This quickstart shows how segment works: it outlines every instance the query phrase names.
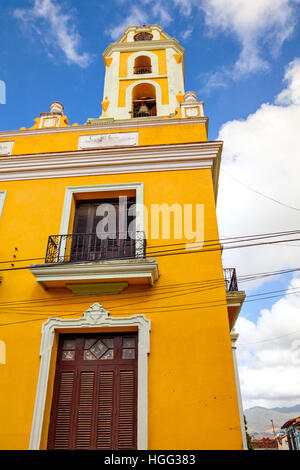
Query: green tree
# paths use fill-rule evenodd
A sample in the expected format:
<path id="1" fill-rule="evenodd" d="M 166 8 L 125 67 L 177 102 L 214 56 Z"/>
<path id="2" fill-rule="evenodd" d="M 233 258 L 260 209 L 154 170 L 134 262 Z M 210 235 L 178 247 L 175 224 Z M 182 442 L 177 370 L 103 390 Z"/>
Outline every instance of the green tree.
<path id="1" fill-rule="evenodd" d="M 252 440 L 252 436 L 248 433 L 247 428 L 248 430 L 247 425 L 247 423 L 245 415 L 244 414 L 244 419 L 246 434 L 247 444 L 248 450 L 254 450 L 253 447 Z"/>

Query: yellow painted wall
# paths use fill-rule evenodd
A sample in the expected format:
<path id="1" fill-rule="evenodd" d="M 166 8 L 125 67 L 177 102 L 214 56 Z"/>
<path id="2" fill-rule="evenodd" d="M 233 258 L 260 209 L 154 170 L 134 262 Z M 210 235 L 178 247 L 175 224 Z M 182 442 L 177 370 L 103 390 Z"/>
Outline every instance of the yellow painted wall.
<path id="1" fill-rule="evenodd" d="M 151 321 L 151 351 L 149 357 L 149 449 L 241 449 L 242 447 L 227 310 L 225 306 L 214 308 L 189 309 L 179 305 L 218 300 L 225 305 L 225 292 L 223 287 L 175 297 L 184 287 L 183 283 L 223 278 L 220 251 L 158 258 L 161 277 L 153 288 L 137 293 L 137 287 L 131 287 L 118 296 L 102 296 L 76 297 L 65 289 L 43 290 L 28 269 L 2 272 L 2 282 L 0 286 L 0 339 L 7 344 L 7 364 L 0 367 L 0 449 L 28 449 L 40 360 L 39 355 L 42 323 L 51 315 L 58 316 L 73 313 L 72 317 L 77 318 L 93 303 L 99 301 L 113 315 L 124 316 L 143 312 Z M 0 183 L 0 190 L 7 190 L 7 195 L 0 223 L 0 255 L 3 260 L 12 260 L 14 254 L 20 259 L 41 258 L 45 256 L 48 235 L 59 233 L 65 190 L 66 186 L 109 184 L 136 182 L 144 182 L 144 201 L 147 208 L 152 203 L 205 204 L 205 238 L 209 240 L 218 238 L 217 224 L 211 174 L 210 170 L 189 170 L 164 172 L 49 179 Z M 51 399 L 51 387 L 48 396 L 42 440 L 42 448 L 46 447 L 48 423 Z M 161 241 L 148 239 L 148 247 L 160 245 Z M 2 302 L 14 302 L 27 301 L 19 307 Z M 170 311 L 164 313 L 155 307 L 168 306 Z M 176 292 L 170 292 L 169 284 L 178 284 Z M 36 140 L 32 138 L 33 149 L 40 148 Z M 54 357 L 50 376 L 53 384 Z M 18 267 L 28 266 L 31 262 L 21 262 Z M 172 239 L 165 244 L 179 241 Z M 11 263 L 0 266 L 9 268 Z M 128 300 L 130 291 L 133 296 Z M 146 300 L 150 302 L 137 303 Z"/>
<path id="2" fill-rule="evenodd" d="M 60 152 L 67 151 L 74 151 L 78 149 L 78 141 L 80 135 L 87 135 L 120 132 L 139 132 L 138 144 L 142 146 L 147 145 L 157 145 L 174 143 L 195 142 L 207 141 L 207 134 L 205 124 L 197 125 L 190 123 L 187 119 L 186 123 L 179 126 L 180 132 L 178 132 L 178 125 L 146 127 L 132 128 L 125 131 L 121 129 L 111 130 L 111 129 L 92 131 L 86 127 L 84 131 L 79 132 L 73 129 L 68 132 L 63 132 L 43 133 L 43 131 L 36 131 L 36 135 L 19 136 L 8 138 L 6 137 L 0 138 L 0 141 L 5 141 L 14 140 L 14 145 L 12 155 L 23 155 L 35 153 Z"/>
<path id="3" fill-rule="evenodd" d="M 159 71 L 159 75 L 166 75 L 167 73 L 166 53 L 165 49 L 161 50 L 154 50 L 150 52 L 153 52 L 158 57 Z M 134 51 L 132 52 L 121 52 L 120 57 L 119 77 L 122 78 L 126 78 L 127 76 L 127 65 L 129 57 L 134 53 L 136 52 Z M 142 56 L 142 51 L 141 54 Z"/>

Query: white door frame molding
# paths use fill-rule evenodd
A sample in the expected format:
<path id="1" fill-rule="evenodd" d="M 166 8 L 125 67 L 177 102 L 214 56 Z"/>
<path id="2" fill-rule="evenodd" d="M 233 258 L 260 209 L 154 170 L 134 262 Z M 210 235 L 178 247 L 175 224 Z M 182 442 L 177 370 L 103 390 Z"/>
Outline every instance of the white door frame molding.
<path id="1" fill-rule="evenodd" d="M 81 318 L 75 319 L 50 318 L 42 325 L 42 336 L 40 352 L 41 361 L 36 396 L 30 439 L 29 450 L 39 450 L 43 424 L 51 357 L 55 333 L 57 329 L 62 334 L 64 329 L 78 331 L 79 334 L 81 328 L 87 328 L 96 329 L 98 333 L 100 328 L 110 328 L 137 327 L 138 331 L 138 396 L 137 419 L 137 446 L 138 450 L 148 450 L 148 355 L 150 352 L 150 336 L 151 322 L 143 315 L 135 315 L 128 317 L 109 317 L 109 312 L 102 307 L 99 303 L 95 303 L 85 312 Z"/>

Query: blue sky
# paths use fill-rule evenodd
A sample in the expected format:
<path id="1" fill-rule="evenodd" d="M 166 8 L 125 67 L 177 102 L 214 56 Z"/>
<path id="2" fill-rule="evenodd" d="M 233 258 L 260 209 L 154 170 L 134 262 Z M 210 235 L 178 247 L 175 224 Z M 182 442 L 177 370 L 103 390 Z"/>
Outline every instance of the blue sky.
<path id="1" fill-rule="evenodd" d="M 223 162 L 220 177 L 218 212 L 221 237 L 295 230 L 300 226 L 298 178 L 300 162 L 298 137 L 300 113 L 300 0 L 169 0 L 111 1 L 91 0 L 0 0 L 0 79 L 6 83 L 6 104 L 0 104 L 0 130 L 9 130 L 32 126 L 41 112 L 47 112 L 52 101 L 57 100 L 63 103 L 70 123 L 84 124 L 89 117 L 98 117 L 101 113 L 104 72 L 102 53 L 110 42 L 116 41 L 129 24 L 160 24 L 170 36 L 177 38 L 186 50 L 186 90 L 197 91 L 199 100 L 205 100 L 205 112 L 209 119 L 209 140 L 224 140 Z M 242 346 L 239 361 L 244 405 L 283 406 L 300 402 L 299 364 L 298 344 L 300 325 L 300 301 L 297 294 L 286 296 L 283 292 L 281 297 L 246 303 L 237 326 Z M 236 266 L 240 275 L 298 267 L 300 245 L 293 242 L 278 246 L 227 251 L 224 255 L 224 266 Z M 241 285 L 249 295 L 300 286 L 298 275 L 287 275 L 267 282 Z M 268 196 L 296 208 L 288 208 L 271 201 Z M 243 184 L 263 193 L 266 197 L 250 191 Z M 277 342 L 279 335 L 288 339 Z"/>
<path id="2" fill-rule="evenodd" d="M 193 6 L 194 2 L 167 1 L 164 8 L 154 1 L 132 2 L 128 3 L 118 0 L 107 1 L 95 0 L 65 0 L 58 3 L 54 0 L 17 0 L 9 1 L 1 0 L 1 25 L 0 78 L 7 83 L 7 105 L 0 107 L 0 127 L 4 130 L 30 126 L 39 113 L 47 111 L 52 100 L 62 100 L 70 122 L 85 123 L 88 117 L 99 116 L 102 96 L 104 69 L 102 58 L 102 53 L 109 43 L 115 40 L 128 23 L 125 19 L 145 21 L 149 24 L 157 23 L 163 26 L 170 35 L 177 38 L 186 49 L 186 90 L 195 90 L 205 102 L 205 110 L 210 119 L 209 138 L 215 139 L 222 124 L 230 120 L 244 118 L 250 113 L 255 111 L 261 103 L 272 100 L 282 87 L 283 69 L 297 54 L 297 46 L 300 42 L 300 31 L 296 26 L 279 51 L 274 52 L 269 41 L 259 44 L 259 54 L 268 67 L 235 79 L 226 78 L 241 54 L 242 45 L 237 32 L 231 32 L 230 24 L 224 31 L 216 26 L 208 26 L 205 11 Z M 208 86 L 212 76 L 217 73 L 220 86 Z M 70 51 L 64 51 L 61 43 L 66 41 L 67 36 L 70 42 Z M 51 16 L 46 9 L 47 4 L 57 6 Z M 296 2 L 284 2 L 293 5 L 296 13 L 300 9 Z M 45 14 L 38 14 L 38 5 L 45 8 Z M 192 12 L 189 16 L 185 3 L 191 5 Z M 278 32 L 282 35 L 282 28 L 275 22 Z"/>

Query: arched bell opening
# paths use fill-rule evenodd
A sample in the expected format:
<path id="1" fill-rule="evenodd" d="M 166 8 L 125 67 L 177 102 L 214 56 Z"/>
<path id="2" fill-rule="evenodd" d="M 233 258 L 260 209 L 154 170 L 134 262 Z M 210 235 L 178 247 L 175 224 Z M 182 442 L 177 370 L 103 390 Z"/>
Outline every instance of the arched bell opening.
<path id="1" fill-rule="evenodd" d="M 157 115 L 156 100 L 156 90 L 154 86 L 148 83 L 142 83 L 133 88 L 132 94 L 132 113 L 134 118 L 142 117 L 155 116 Z"/>
<path id="2" fill-rule="evenodd" d="M 134 63 L 134 74 L 145 74 L 152 73 L 152 68 L 151 61 L 150 57 L 146 56 L 137 56 Z"/>

